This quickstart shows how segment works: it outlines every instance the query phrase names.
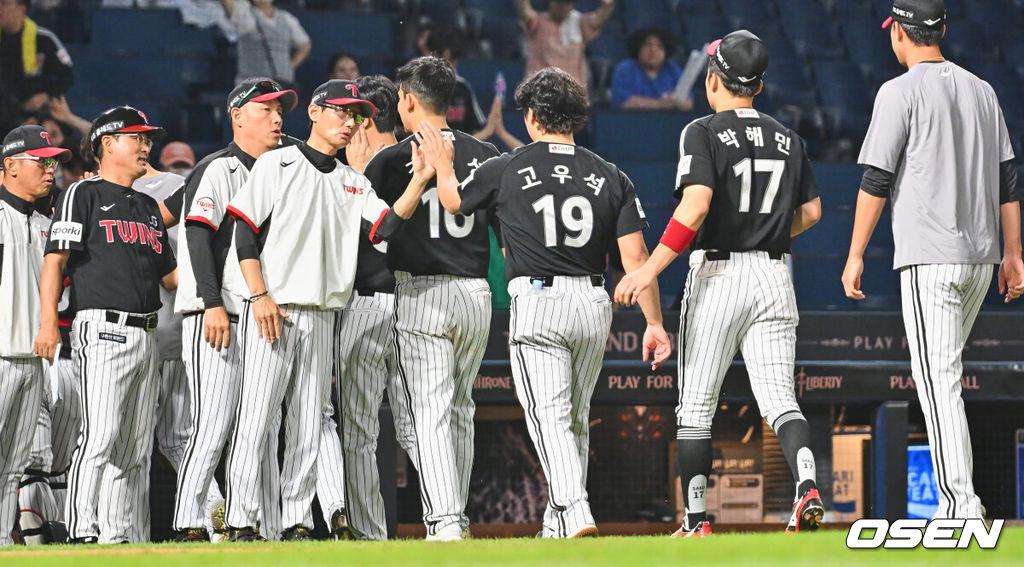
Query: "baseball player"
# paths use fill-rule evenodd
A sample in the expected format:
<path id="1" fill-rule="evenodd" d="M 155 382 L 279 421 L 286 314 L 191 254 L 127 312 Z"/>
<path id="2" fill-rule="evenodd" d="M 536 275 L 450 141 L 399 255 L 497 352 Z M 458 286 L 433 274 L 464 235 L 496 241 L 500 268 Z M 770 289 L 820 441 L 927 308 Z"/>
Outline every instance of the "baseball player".
<path id="1" fill-rule="evenodd" d="M 70 301 L 77 311 L 72 329 L 72 347 L 79 362 L 83 417 L 78 447 L 72 459 L 66 508 L 69 535 L 73 542 L 113 543 L 131 541 L 131 509 L 137 502 L 135 485 L 151 451 L 157 392 L 156 312 L 160 307 L 159 284 L 173 290 L 177 282 L 175 262 L 155 200 L 134 191 L 130 185 L 144 174 L 152 137 L 163 135 L 163 129 L 150 125 L 142 112 L 130 107 L 114 107 L 94 119 L 88 140 L 99 161 L 99 175 L 75 184 L 59 197 L 46 249 L 41 286 L 42 319 L 35 352 L 52 361 L 59 338 L 57 319 L 58 299 L 66 270 L 73 283 Z"/>
<path id="2" fill-rule="evenodd" d="M 611 303 L 603 282 L 607 251 L 617 243 L 626 267 L 639 268 L 648 256 L 642 232 L 648 225 L 631 181 L 615 166 L 575 143 L 574 134 L 584 126 L 587 115 L 587 90 L 564 71 L 551 67 L 535 73 L 516 88 L 515 104 L 524 110 L 527 130 L 534 143 L 486 161 L 459 186 L 452 166 L 453 148 L 436 128 L 425 127 L 423 148 L 438 174 L 438 190 L 442 204 L 451 213 L 465 214 L 493 208 L 502 229 L 507 258 L 506 273 L 513 305 L 509 337 L 517 395 L 526 412 L 528 428 L 549 484 L 548 499 L 541 536 L 549 538 L 596 536 L 598 532 L 587 498 L 586 484 L 589 449 L 589 406 L 601 367 L 612 318 Z M 653 369 L 670 356 L 672 346 L 662 325 L 658 287 L 653 283 L 639 300 L 649 323 L 644 335 L 644 360 L 654 351 Z"/>
<path id="3" fill-rule="evenodd" d="M 410 456 L 418 470 L 427 536 L 431 540 L 459 540 L 470 523 L 464 512 L 468 496 L 474 441 L 472 388 L 486 345 L 491 313 L 490 292 L 486 279 L 489 257 L 488 210 L 471 215 L 454 215 L 442 210 L 433 181 L 422 197 L 423 207 L 414 214 L 403 231 L 388 246 L 388 265 L 396 274 L 395 334 L 401 390 L 406 396 L 417 446 Z M 498 154 L 494 146 L 447 127 L 445 115 L 456 80 L 452 69 L 439 57 L 421 57 L 411 61 L 398 70 L 399 114 L 407 132 L 419 132 L 423 120 L 443 130 L 447 138 L 454 141 L 455 173 L 462 180 L 483 161 Z M 409 165 L 415 152 L 414 135 L 378 152 L 366 167 L 366 176 L 384 200 L 394 202 L 413 175 Z"/>
<path id="4" fill-rule="evenodd" d="M 742 352 L 754 396 L 764 418 L 776 433 L 796 483 L 796 496 L 788 531 L 815 530 L 825 514 L 815 483 L 815 462 L 810 447 L 810 429 L 795 399 L 793 373 L 798 315 L 790 271 L 784 262 L 792 238 L 816 223 L 821 215 L 820 198 L 802 138 L 752 106 L 753 97 L 760 91 L 768 59 L 767 49 L 758 37 L 742 29 L 708 45 L 710 58 L 705 83 L 708 101 L 715 113 L 690 123 L 681 132 L 675 195 L 680 201 L 658 245 L 643 267 L 627 275 L 616 288 L 615 301 L 630 304 L 654 282 L 658 274 L 693 242 L 681 314 L 678 369 L 680 393 L 677 415 L 677 457 L 686 508 L 685 520 L 674 536 L 703 536 L 712 533 L 706 517 L 705 491 L 712 464 L 711 428 L 722 380 L 738 349 Z"/>
<path id="5" fill-rule="evenodd" d="M 380 540 L 387 538 L 385 509 L 381 495 L 376 450 L 379 428 L 378 413 L 386 386 L 400 446 L 412 455 L 415 450 L 411 422 L 403 405 L 406 396 L 398 393 L 397 361 L 392 330 L 394 311 L 394 278 L 386 264 L 387 243 L 373 244 L 367 240 L 361 240 L 352 297 L 347 307 L 338 313 L 336 364 L 338 378 L 337 406 L 339 410 L 343 456 L 348 529 L 355 538 Z M 397 124 L 397 87 L 386 77 L 375 75 L 360 78 L 357 82 L 360 95 L 377 107 L 377 114 L 356 131 L 346 150 L 347 162 L 360 172 L 378 150 L 398 143 L 394 133 Z"/>
<path id="6" fill-rule="evenodd" d="M 28 463 L 44 393 L 50 391 L 45 381 L 43 366 L 34 349 L 33 335 L 39 324 L 39 287 L 46 237 L 49 230 L 49 220 L 35 210 L 35 200 L 48 197 L 58 161 L 70 159 L 70 151 L 53 146 L 46 131 L 39 126 L 27 125 L 15 129 L 6 135 L 0 150 L 4 178 L 0 190 L 0 305 L 4 306 L 0 313 L 0 546 L 11 545 L 14 522 L 19 513 L 19 484 Z M 27 484 L 28 491 L 44 492 L 36 499 L 53 501 L 47 483 Z M 54 515 L 56 510 L 40 510 L 41 515 Z M 49 462 L 41 464 L 49 470 Z"/>
<path id="7" fill-rule="evenodd" d="M 317 483 L 315 464 L 322 449 L 323 409 L 329 395 L 334 311 L 348 303 L 355 275 L 357 250 L 363 223 L 371 240 L 392 236 L 418 205 L 422 190 L 434 172 L 415 159 L 415 177 L 391 210 L 377 197 L 366 178 L 338 161 L 334 154 L 348 143 L 355 128 L 376 112 L 372 104 L 358 97 L 358 86 L 353 82 L 333 79 L 315 89 L 307 112 L 313 126 L 307 142 L 265 153 L 257 159 L 243 188 L 233 197 L 226 211 L 236 218 L 235 244 L 242 280 L 224 275 L 236 296 L 246 297 L 241 334 L 243 373 L 235 427 L 227 465 L 228 489 L 226 520 L 238 540 L 254 540 L 259 488 L 257 464 L 265 453 L 264 440 L 271 422 L 282 402 L 286 405 L 284 458 L 281 474 L 281 496 L 284 540 L 309 540 L 312 523 L 310 506 Z"/>
<path id="8" fill-rule="evenodd" d="M 858 159 L 865 171 L 858 198 L 852 240 L 842 280 L 848 298 L 864 299 L 860 281 L 864 266 L 863 253 L 888 198 L 892 197 L 892 219 L 895 244 L 894 268 L 900 272 L 903 315 L 915 381 L 930 443 L 939 498 L 934 518 L 983 518 L 985 509 L 973 486 L 973 456 L 961 393 L 962 352 L 992 276 L 992 264 L 999 264 L 998 283 L 1007 303 L 1024 292 L 1024 267 L 1021 256 L 1019 193 L 1013 153 L 999 102 L 990 85 L 942 56 L 939 45 L 945 32 L 946 14 L 942 0 L 898 0 L 883 27 L 889 29 L 891 45 L 898 60 L 909 71 L 883 85 L 877 93 L 872 120 Z M 1003 232 L 1003 256 L 1000 264 L 999 224 Z"/>
<path id="9" fill-rule="evenodd" d="M 206 541 L 223 537 L 223 533 L 210 533 L 205 526 L 210 512 L 217 517 L 214 532 L 223 532 L 223 502 L 213 476 L 233 426 L 241 382 L 241 362 L 239 357 L 238 320 L 243 305 L 222 284 L 225 264 L 238 262 L 231 245 L 236 220 L 225 212 L 227 205 L 244 184 L 257 158 L 281 144 L 283 115 L 296 107 L 297 95 L 267 78 L 253 78 L 239 83 L 227 97 L 227 111 L 231 118 L 233 141 L 225 148 L 203 159 L 188 178 L 183 199 L 186 204 L 184 238 L 179 242 L 180 278 L 175 307 L 184 317 L 182 333 L 183 355 L 191 393 L 190 417 L 192 428 L 179 476 L 173 525 L 180 541 Z M 259 467 L 262 489 L 260 493 L 261 530 L 264 538 L 276 539 L 280 533 L 279 472 L 277 461 L 277 427 L 272 427 L 266 439 L 266 455 Z"/>

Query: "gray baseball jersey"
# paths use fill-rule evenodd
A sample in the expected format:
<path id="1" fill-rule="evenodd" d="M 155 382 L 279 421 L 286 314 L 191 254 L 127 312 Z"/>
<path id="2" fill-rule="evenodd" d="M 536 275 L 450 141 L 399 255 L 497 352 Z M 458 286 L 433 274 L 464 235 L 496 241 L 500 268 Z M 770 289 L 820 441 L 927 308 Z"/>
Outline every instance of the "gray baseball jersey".
<path id="1" fill-rule="evenodd" d="M 953 263 L 1000 263 L 1000 248 L 998 236 L 1000 195 L 999 164 L 1014 157 L 1003 115 L 994 91 L 989 84 L 953 63 L 943 61 L 919 63 L 902 75 L 885 83 L 878 91 L 871 123 L 857 162 L 896 174 L 892 196 L 895 249 L 894 269 L 916 264 Z"/>

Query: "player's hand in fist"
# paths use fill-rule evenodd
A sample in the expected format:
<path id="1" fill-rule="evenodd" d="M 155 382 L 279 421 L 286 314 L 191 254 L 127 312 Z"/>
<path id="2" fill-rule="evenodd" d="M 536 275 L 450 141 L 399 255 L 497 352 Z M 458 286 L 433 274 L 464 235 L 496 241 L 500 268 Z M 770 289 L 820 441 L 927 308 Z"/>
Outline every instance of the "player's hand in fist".
<path id="1" fill-rule="evenodd" d="M 34 352 L 38 355 L 52 364 L 57 348 L 60 343 L 60 336 L 57 325 L 43 325 L 40 329 L 34 344 Z"/>
<path id="2" fill-rule="evenodd" d="M 454 157 L 454 148 L 453 141 L 445 136 L 440 130 L 430 123 L 424 121 L 419 124 L 420 130 L 416 133 L 417 141 L 425 159 L 435 171 L 443 171 L 451 168 Z"/>
<path id="3" fill-rule="evenodd" d="M 281 337 L 282 323 L 284 318 L 289 317 L 289 314 L 285 313 L 269 295 L 264 295 L 252 302 L 252 309 L 254 318 L 257 325 L 258 332 L 258 336 L 271 344 Z"/>
<path id="4" fill-rule="evenodd" d="M 656 276 L 653 270 L 649 269 L 645 266 L 638 269 L 624 276 L 617 286 L 614 292 L 614 301 L 617 303 L 630 306 L 636 304 L 639 297 L 644 291 L 654 283 Z"/>
<path id="5" fill-rule="evenodd" d="M 672 351 L 672 346 L 667 333 L 661 324 L 653 325 L 649 323 L 643 337 L 643 362 L 651 361 L 651 370 L 657 369 L 657 367 L 667 360 Z M 653 359 L 650 358 L 653 353 Z"/>
<path id="6" fill-rule="evenodd" d="M 1013 300 L 1019 298 L 1024 292 L 1024 263 L 1020 255 L 1014 255 L 1005 255 L 999 267 L 998 278 L 999 293 L 1004 295 L 1004 303 L 1008 303 Z"/>
<path id="7" fill-rule="evenodd" d="M 230 344 L 230 322 L 228 314 L 224 306 L 207 309 L 204 316 L 204 335 L 206 340 L 213 348 L 219 352 L 223 348 L 228 348 Z"/>
<path id="8" fill-rule="evenodd" d="M 865 294 L 861 290 L 861 278 L 864 267 L 863 259 L 859 257 L 849 256 L 841 280 L 843 284 L 846 296 L 850 298 L 860 300 L 865 298 Z"/>

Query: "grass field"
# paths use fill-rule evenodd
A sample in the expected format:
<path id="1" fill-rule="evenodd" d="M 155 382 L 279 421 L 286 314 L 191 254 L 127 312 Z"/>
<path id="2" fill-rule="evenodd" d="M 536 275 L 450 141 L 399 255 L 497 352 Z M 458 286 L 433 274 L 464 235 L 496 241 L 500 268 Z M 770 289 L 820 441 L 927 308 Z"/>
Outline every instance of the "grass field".
<path id="1" fill-rule="evenodd" d="M 107 567 L 132 566 L 241 566 L 245 567 L 321 565 L 366 567 L 381 566 L 574 566 L 621 565 L 709 567 L 722 565 L 763 566 L 771 565 L 831 567 L 863 565 L 875 567 L 892 566 L 1024 565 L 1024 528 L 1004 528 L 997 550 L 987 551 L 977 549 L 936 551 L 912 550 L 849 551 L 845 546 L 845 531 L 828 531 L 797 536 L 775 533 L 717 535 L 700 540 L 678 540 L 665 537 L 613 537 L 568 541 L 524 539 L 482 539 L 450 543 L 430 543 L 418 540 L 404 540 L 385 542 L 318 542 L 202 545 L 192 544 L 157 544 L 130 546 L 88 546 L 8 549 L 0 552 L 0 567 L 98 566 Z"/>

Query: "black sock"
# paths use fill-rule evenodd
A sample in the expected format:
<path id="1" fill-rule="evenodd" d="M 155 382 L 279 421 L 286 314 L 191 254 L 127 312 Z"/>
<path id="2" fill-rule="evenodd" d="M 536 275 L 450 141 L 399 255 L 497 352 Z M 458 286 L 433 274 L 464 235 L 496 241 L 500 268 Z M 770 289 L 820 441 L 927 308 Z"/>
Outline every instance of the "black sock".
<path id="1" fill-rule="evenodd" d="M 796 494 L 798 499 L 810 490 L 816 488 L 815 476 L 816 472 L 813 454 L 810 449 L 810 428 L 808 422 L 801 416 L 793 418 L 792 412 L 782 417 L 789 418 L 776 428 L 776 433 L 784 454 L 797 486 Z"/>
<path id="2" fill-rule="evenodd" d="M 706 520 L 706 498 L 707 480 L 712 468 L 712 443 L 709 432 L 704 433 L 692 428 L 680 427 L 678 436 L 684 437 L 677 440 L 676 455 L 682 490 L 687 512 L 687 521 L 686 526 L 690 529 L 695 528 L 699 522 Z"/>

